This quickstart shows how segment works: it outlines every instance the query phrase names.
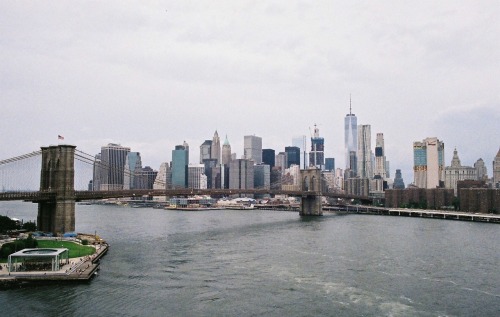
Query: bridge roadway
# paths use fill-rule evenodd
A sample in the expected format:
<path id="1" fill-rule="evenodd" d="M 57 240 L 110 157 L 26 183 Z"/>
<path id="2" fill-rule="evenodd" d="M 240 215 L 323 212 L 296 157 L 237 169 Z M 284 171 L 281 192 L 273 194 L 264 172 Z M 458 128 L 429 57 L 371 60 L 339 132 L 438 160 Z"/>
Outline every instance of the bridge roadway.
<path id="1" fill-rule="evenodd" d="M 284 195 L 301 197 L 320 196 L 345 199 L 357 199 L 364 203 L 371 203 L 373 198 L 365 196 L 359 196 L 328 192 L 304 191 L 257 189 L 188 189 L 174 189 L 162 190 L 142 189 L 107 191 L 75 191 L 74 201 L 93 200 L 111 198 L 122 198 L 151 196 L 165 196 L 169 197 L 180 196 L 205 195 L 216 196 L 226 196 L 244 194 L 269 194 L 273 196 L 278 195 Z M 51 191 L 37 191 L 27 192 L 10 192 L 0 193 L 0 201 L 22 200 L 24 201 L 39 202 L 55 200 L 55 192 Z"/>

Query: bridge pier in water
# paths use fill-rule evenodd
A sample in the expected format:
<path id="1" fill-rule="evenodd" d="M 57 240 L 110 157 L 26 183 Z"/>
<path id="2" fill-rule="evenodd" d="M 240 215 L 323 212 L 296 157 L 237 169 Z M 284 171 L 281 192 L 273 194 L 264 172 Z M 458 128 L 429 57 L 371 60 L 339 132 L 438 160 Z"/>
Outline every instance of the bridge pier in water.
<path id="1" fill-rule="evenodd" d="M 42 158 L 40 188 L 40 192 L 50 192 L 55 193 L 55 199 L 48 201 L 40 201 L 38 207 L 38 215 L 37 217 L 38 229 L 45 232 L 62 233 L 75 230 L 75 205 L 74 182 L 74 159 L 76 146 L 70 145 L 59 145 L 57 146 L 41 147 L 42 153 Z"/>
<path id="2" fill-rule="evenodd" d="M 320 216 L 323 214 L 322 209 L 322 197 L 321 195 L 322 189 L 321 172 L 322 171 L 316 168 L 304 170 L 300 170 L 301 180 L 301 189 L 304 193 L 301 200 L 301 205 L 300 216 Z"/>

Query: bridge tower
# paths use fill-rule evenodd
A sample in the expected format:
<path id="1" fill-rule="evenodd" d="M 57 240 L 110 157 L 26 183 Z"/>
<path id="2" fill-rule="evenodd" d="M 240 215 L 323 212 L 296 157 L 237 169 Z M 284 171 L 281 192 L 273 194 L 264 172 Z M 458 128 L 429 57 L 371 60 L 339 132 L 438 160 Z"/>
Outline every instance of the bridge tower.
<path id="1" fill-rule="evenodd" d="M 301 201 L 301 205 L 300 216 L 318 216 L 322 215 L 322 197 L 321 195 L 322 191 L 321 170 L 316 168 L 309 168 L 311 169 L 302 170 L 300 171 L 301 179 L 301 189 L 303 193 Z"/>
<path id="2" fill-rule="evenodd" d="M 76 146 L 70 145 L 56 145 L 58 146 L 41 147 L 42 153 L 42 158 L 40 188 L 40 192 L 51 192 L 55 194 L 55 199 L 48 201 L 40 201 L 38 207 L 38 215 L 37 220 L 39 230 L 47 232 L 62 233 L 75 230 L 75 206 L 74 183 L 74 159 Z"/>

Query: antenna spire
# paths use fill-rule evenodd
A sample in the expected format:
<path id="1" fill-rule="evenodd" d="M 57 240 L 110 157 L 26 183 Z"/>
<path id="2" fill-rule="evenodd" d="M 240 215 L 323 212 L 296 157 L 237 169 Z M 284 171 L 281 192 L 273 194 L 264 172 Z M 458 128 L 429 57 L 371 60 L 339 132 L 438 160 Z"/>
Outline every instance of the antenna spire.
<path id="1" fill-rule="evenodd" d="M 351 93 L 350 96 L 350 115 L 352 115 L 352 104 Z"/>

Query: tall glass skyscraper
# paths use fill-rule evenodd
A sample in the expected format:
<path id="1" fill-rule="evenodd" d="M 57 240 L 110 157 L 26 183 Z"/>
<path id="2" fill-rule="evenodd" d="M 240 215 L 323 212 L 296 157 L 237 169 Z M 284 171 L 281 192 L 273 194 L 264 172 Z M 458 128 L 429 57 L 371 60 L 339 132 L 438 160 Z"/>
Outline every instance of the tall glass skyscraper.
<path id="1" fill-rule="evenodd" d="M 137 176 L 136 174 L 141 171 L 142 167 L 141 157 L 139 152 L 129 152 L 126 158 L 126 162 L 124 172 L 124 184 L 123 189 L 127 190 L 130 189 L 135 189 L 135 179 Z"/>
<path id="2" fill-rule="evenodd" d="M 177 145 L 173 151 L 172 149 L 172 188 L 187 188 L 188 175 L 189 153 L 189 149 L 187 144 L 185 141 L 183 145 Z"/>
<path id="3" fill-rule="evenodd" d="M 356 165 L 357 159 L 356 157 L 352 157 L 353 155 L 356 156 L 358 135 L 357 134 L 357 117 L 352 112 L 351 101 L 350 103 L 350 112 L 346 116 L 344 121 L 345 125 L 345 165 L 346 170 L 349 169 L 352 171 L 356 171 L 357 169 Z"/>
<path id="4" fill-rule="evenodd" d="M 287 159 L 286 168 L 288 168 L 292 165 L 298 165 L 300 168 L 300 158 L 301 154 L 300 152 L 300 148 L 295 146 L 287 146 L 289 147 L 285 147 L 285 151 L 287 154 Z"/>

